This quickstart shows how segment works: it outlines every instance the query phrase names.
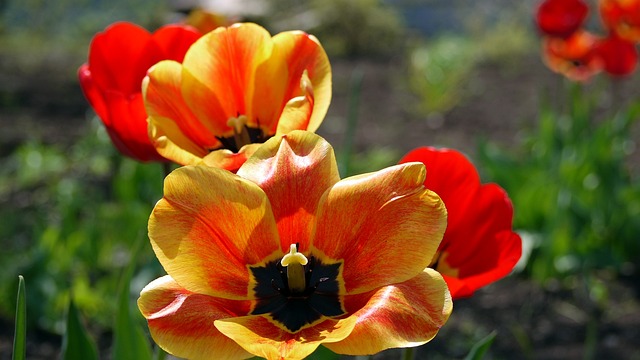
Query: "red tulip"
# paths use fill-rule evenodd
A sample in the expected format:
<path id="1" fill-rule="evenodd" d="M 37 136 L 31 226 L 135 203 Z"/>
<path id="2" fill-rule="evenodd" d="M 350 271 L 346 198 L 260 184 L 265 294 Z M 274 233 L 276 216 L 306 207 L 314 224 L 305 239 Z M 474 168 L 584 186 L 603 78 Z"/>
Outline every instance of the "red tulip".
<path id="1" fill-rule="evenodd" d="M 428 171 L 424 186 L 437 193 L 445 204 L 448 214 L 448 225 L 442 241 L 430 266 L 442 274 L 454 299 L 473 295 L 474 291 L 509 274 L 521 256 L 521 240 L 518 234 L 512 231 L 512 220 L 513 214 L 512 205 L 505 191 L 496 184 L 481 184 L 479 176 L 471 162 L 462 154 L 454 150 L 423 147 L 409 152 L 399 163 L 422 162 Z"/>
<path id="2" fill-rule="evenodd" d="M 599 6 L 601 17 L 605 26 L 612 32 L 624 39 L 636 42 L 640 42 L 640 0 L 600 0 Z"/>
<path id="3" fill-rule="evenodd" d="M 536 18 L 537 25 L 541 32 L 549 36 L 567 38 L 580 28 L 587 16 L 589 10 L 587 5 L 581 0 L 546 0 L 540 4 L 537 11 Z"/>
<path id="4" fill-rule="evenodd" d="M 155 149 L 148 136 L 147 116 L 143 103 L 141 88 L 142 81 L 150 67 L 161 60 L 169 59 L 181 62 L 189 46 L 200 37 L 199 33 L 190 27 L 179 25 L 164 26 L 152 34 L 143 28 L 131 23 L 119 22 L 111 25 L 94 37 L 90 45 L 88 62 L 80 67 L 78 73 L 80 84 L 85 96 L 104 124 L 113 143 L 122 154 L 140 161 L 167 161 Z"/>
<path id="5" fill-rule="evenodd" d="M 633 73 L 637 67 L 639 55 L 635 44 L 612 34 L 608 37 L 598 42 L 596 49 L 597 54 L 602 60 L 605 72 L 615 76 L 627 76 Z"/>

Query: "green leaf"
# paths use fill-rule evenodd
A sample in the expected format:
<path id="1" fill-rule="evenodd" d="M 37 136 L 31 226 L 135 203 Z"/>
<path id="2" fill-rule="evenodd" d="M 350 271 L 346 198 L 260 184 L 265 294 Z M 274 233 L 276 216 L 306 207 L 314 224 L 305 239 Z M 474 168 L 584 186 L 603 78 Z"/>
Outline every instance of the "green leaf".
<path id="1" fill-rule="evenodd" d="M 62 360 L 86 359 L 89 360 L 98 359 L 97 348 L 95 343 L 82 324 L 78 311 L 73 302 L 73 300 L 70 300 L 68 308 L 66 330 L 63 337 L 62 348 Z"/>
<path id="2" fill-rule="evenodd" d="M 16 307 L 15 326 L 15 330 L 13 348 L 13 360 L 24 360 L 26 357 L 26 300 L 24 279 L 22 275 L 19 275 L 19 281 Z"/>
<path id="3" fill-rule="evenodd" d="M 481 360 L 492 344 L 495 339 L 497 332 L 493 331 L 488 335 L 484 338 L 479 341 L 474 345 L 469 353 L 465 358 L 465 360 Z"/>
<path id="4" fill-rule="evenodd" d="M 112 358 L 122 360 L 152 360 L 152 353 L 151 348 L 140 322 L 133 318 L 131 313 L 129 296 L 130 282 L 135 267 L 135 263 L 133 260 L 126 270 L 123 277 L 120 290 L 118 296 L 118 306 L 114 331 L 114 338 Z M 141 242 L 139 242 L 133 252 L 133 259 L 141 247 Z"/>

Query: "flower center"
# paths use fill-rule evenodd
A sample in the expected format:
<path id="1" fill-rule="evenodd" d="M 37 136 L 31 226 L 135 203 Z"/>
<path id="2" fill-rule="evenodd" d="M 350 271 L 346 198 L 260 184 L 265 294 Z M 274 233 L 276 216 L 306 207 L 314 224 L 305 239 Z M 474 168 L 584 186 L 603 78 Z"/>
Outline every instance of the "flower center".
<path id="1" fill-rule="evenodd" d="M 303 327 L 317 323 L 328 317 L 336 317 L 344 314 L 343 300 L 339 293 L 341 278 L 342 262 L 326 263 L 312 255 L 306 256 L 298 251 L 298 244 L 292 244 L 288 253 L 283 256 L 281 260 L 270 261 L 263 266 L 248 267 L 251 271 L 252 279 L 250 286 L 256 298 L 256 302 L 251 315 L 265 314 L 288 331 L 295 332 Z"/>
<path id="2" fill-rule="evenodd" d="M 246 115 L 237 114 L 237 117 L 229 118 L 227 121 L 227 125 L 233 129 L 233 136 L 223 137 L 217 137 L 222 144 L 222 147 L 236 153 L 245 145 L 253 143 L 263 143 L 271 136 L 266 136 L 263 130 L 259 126 L 255 128 L 247 125 L 248 119 Z"/>

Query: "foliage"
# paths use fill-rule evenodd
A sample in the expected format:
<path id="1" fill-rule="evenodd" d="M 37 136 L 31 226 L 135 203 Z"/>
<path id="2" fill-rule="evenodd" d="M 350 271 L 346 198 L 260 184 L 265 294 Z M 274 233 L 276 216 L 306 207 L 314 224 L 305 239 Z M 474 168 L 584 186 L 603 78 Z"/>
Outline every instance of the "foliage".
<path id="1" fill-rule="evenodd" d="M 29 321 L 44 328 L 60 332 L 64 325 L 58 314 L 64 313 L 71 294 L 80 310 L 104 326 L 108 326 L 115 311 L 117 282 L 113 274 L 132 262 L 132 243 L 146 238 L 145 225 L 154 202 L 160 198 L 163 174 L 160 165 L 146 165 L 122 158 L 116 153 L 103 129 L 94 121 L 89 135 L 67 150 L 38 143 L 28 143 L 20 147 L 10 156 L 0 160 L 0 198 L 5 205 L 0 208 L 0 216 L 5 220 L 0 230 L 4 251 L 0 255 L 0 262 L 7 265 L 0 276 L 0 291 L 6 293 L 15 286 L 15 275 L 21 273 L 30 281 L 30 295 L 27 301 L 30 314 Z M 144 280 L 155 277 L 160 271 L 160 266 L 149 251 L 135 259 Z M 0 305 L 0 314 L 7 316 L 14 305 L 3 299 Z"/>
<path id="2" fill-rule="evenodd" d="M 637 220 L 640 215 L 640 184 L 629 170 L 626 157 L 633 143 L 630 138 L 631 128 L 640 115 L 640 103 L 633 104 L 626 109 L 600 117 L 597 106 L 598 94 L 585 92 L 579 85 L 573 84 L 568 101 L 568 109 L 564 111 L 553 110 L 547 103 L 541 109 L 538 130 L 515 152 L 504 151 L 487 142 L 479 148 L 482 167 L 491 179 L 501 184 L 511 196 L 515 209 L 515 227 L 530 232 L 536 241 L 527 270 L 534 278 L 541 279 L 597 268 L 612 268 L 619 271 L 629 263 L 637 263 L 640 246 L 636 238 L 640 231 L 640 224 Z"/>

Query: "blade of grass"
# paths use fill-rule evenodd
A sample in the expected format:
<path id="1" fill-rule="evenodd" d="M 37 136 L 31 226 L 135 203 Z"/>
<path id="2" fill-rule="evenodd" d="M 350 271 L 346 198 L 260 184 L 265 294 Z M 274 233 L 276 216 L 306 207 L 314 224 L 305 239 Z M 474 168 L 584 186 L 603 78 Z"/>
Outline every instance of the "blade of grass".
<path id="1" fill-rule="evenodd" d="M 61 359 L 65 360 L 84 359 L 89 360 L 98 359 L 96 344 L 87 332 L 82 324 L 78 311 L 73 302 L 73 300 L 70 300 L 68 308 L 66 330 L 63 338 L 62 347 L 62 354 Z"/>
<path id="2" fill-rule="evenodd" d="M 19 281 L 16 306 L 15 327 L 13 350 L 13 360 L 24 360 L 26 357 L 26 295 L 24 279 L 22 275 L 19 275 Z"/>
<path id="3" fill-rule="evenodd" d="M 484 356 L 492 344 L 495 339 L 497 332 L 493 331 L 488 335 L 484 338 L 479 341 L 474 345 L 469 353 L 465 358 L 465 360 L 481 360 Z"/>

